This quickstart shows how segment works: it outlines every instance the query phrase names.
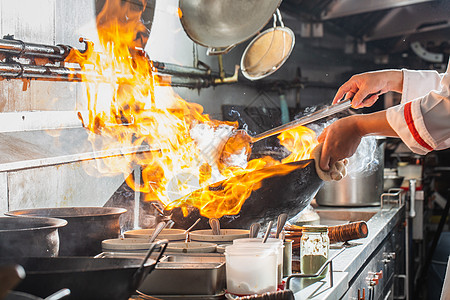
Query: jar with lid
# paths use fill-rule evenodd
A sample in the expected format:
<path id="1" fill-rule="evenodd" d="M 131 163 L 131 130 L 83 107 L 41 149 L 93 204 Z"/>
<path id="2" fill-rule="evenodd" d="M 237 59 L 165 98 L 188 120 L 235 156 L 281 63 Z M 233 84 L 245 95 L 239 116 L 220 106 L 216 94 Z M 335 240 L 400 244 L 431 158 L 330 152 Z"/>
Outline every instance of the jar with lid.
<path id="1" fill-rule="evenodd" d="M 302 236 L 300 242 L 300 264 L 301 273 L 306 274 L 315 274 L 323 265 L 327 260 L 329 256 L 329 246 L 328 227 L 320 225 L 304 225 L 302 231 Z M 327 268 L 316 278 L 324 278 L 326 274 L 328 268 Z"/>

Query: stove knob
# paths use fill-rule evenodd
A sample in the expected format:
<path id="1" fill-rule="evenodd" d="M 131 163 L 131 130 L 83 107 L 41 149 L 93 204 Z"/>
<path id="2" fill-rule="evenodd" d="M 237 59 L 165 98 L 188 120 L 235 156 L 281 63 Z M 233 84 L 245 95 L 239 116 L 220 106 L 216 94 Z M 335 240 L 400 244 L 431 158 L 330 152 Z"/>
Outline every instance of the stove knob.
<path id="1" fill-rule="evenodd" d="M 379 280 L 383 278 L 383 273 L 381 269 L 379 272 L 368 272 L 368 276 L 366 277 L 366 281 L 369 286 L 375 286 L 379 284 Z"/>

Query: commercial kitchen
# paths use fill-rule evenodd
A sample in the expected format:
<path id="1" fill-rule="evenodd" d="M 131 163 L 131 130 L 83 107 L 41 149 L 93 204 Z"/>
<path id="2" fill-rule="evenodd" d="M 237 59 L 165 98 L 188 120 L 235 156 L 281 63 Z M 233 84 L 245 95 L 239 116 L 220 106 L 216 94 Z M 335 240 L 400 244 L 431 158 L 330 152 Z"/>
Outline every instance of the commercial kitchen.
<path id="1" fill-rule="evenodd" d="M 340 86 L 355 74 L 386 69 L 446 72 L 450 51 L 450 1 L 442 0 L 57 0 L 0 0 L 0 279 L 0 299 L 369 299 L 449 299 L 450 295 L 441 294 L 450 250 L 449 217 L 450 199 L 450 150 L 431 151 L 424 156 L 413 152 L 401 139 L 382 136 L 365 136 L 353 156 L 336 162 L 328 172 L 318 166 L 322 149 L 317 137 L 334 122 L 345 117 L 377 112 L 401 103 L 401 93 L 381 90 L 371 96 L 379 98 L 372 107 L 351 108 L 351 96 L 331 104 Z"/>

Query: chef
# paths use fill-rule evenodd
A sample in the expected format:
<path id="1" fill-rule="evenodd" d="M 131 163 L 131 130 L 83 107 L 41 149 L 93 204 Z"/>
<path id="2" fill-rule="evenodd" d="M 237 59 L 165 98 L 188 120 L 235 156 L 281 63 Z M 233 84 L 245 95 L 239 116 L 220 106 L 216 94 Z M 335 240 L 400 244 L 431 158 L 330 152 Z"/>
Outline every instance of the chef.
<path id="1" fill-rule="evenodd" d="M 334 98 L 333 103 L 337 103 L 343 96 L 347 99 L 353 97 L 352 107 L 359 108 L 373 105 L 381 94 L 391 91 L 402 93 L 401 104 L 382 111 L 365 115 L 354 115 L 338 120 L 324 130 L 318 139 L 324 143 L 319 166 L 326 171 L 337 161 L 349 157 L 354 154 L 363 136 L 374 135 L 380 135 L 400 138 L 414 153 L 425 154 L 430 151 L 450 148 L 450 60 L 446 72 L 441 74 L 435 71 L 391 70 L 384 70 L 359 74 L 352 77 L 340 87 Z M 449 259 L 441 299 L 450 300 L 450 260 Z"/>

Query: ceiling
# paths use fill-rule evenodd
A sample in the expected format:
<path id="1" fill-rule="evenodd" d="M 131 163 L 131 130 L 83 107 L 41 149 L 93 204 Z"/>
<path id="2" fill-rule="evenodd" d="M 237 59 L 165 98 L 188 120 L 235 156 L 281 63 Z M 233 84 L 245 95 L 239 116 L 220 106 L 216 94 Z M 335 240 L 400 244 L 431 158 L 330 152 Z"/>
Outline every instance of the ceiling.
<path id="1" fill-rule="evenodd" d="M 424 56 L 424 59 L 438 59 L 432 54 L 440 54 L 444 61 L 450 52 L 450 0 L 283 0 L 281 7 L 282 12 L 287 13 L 301 22 L 316 24 L 322 24 L 325 32 L 330 29 L 341 33 L 367 46 L 380 52 L 391 53 L 398 53 L 406 51 L 412 51 Z"/>

